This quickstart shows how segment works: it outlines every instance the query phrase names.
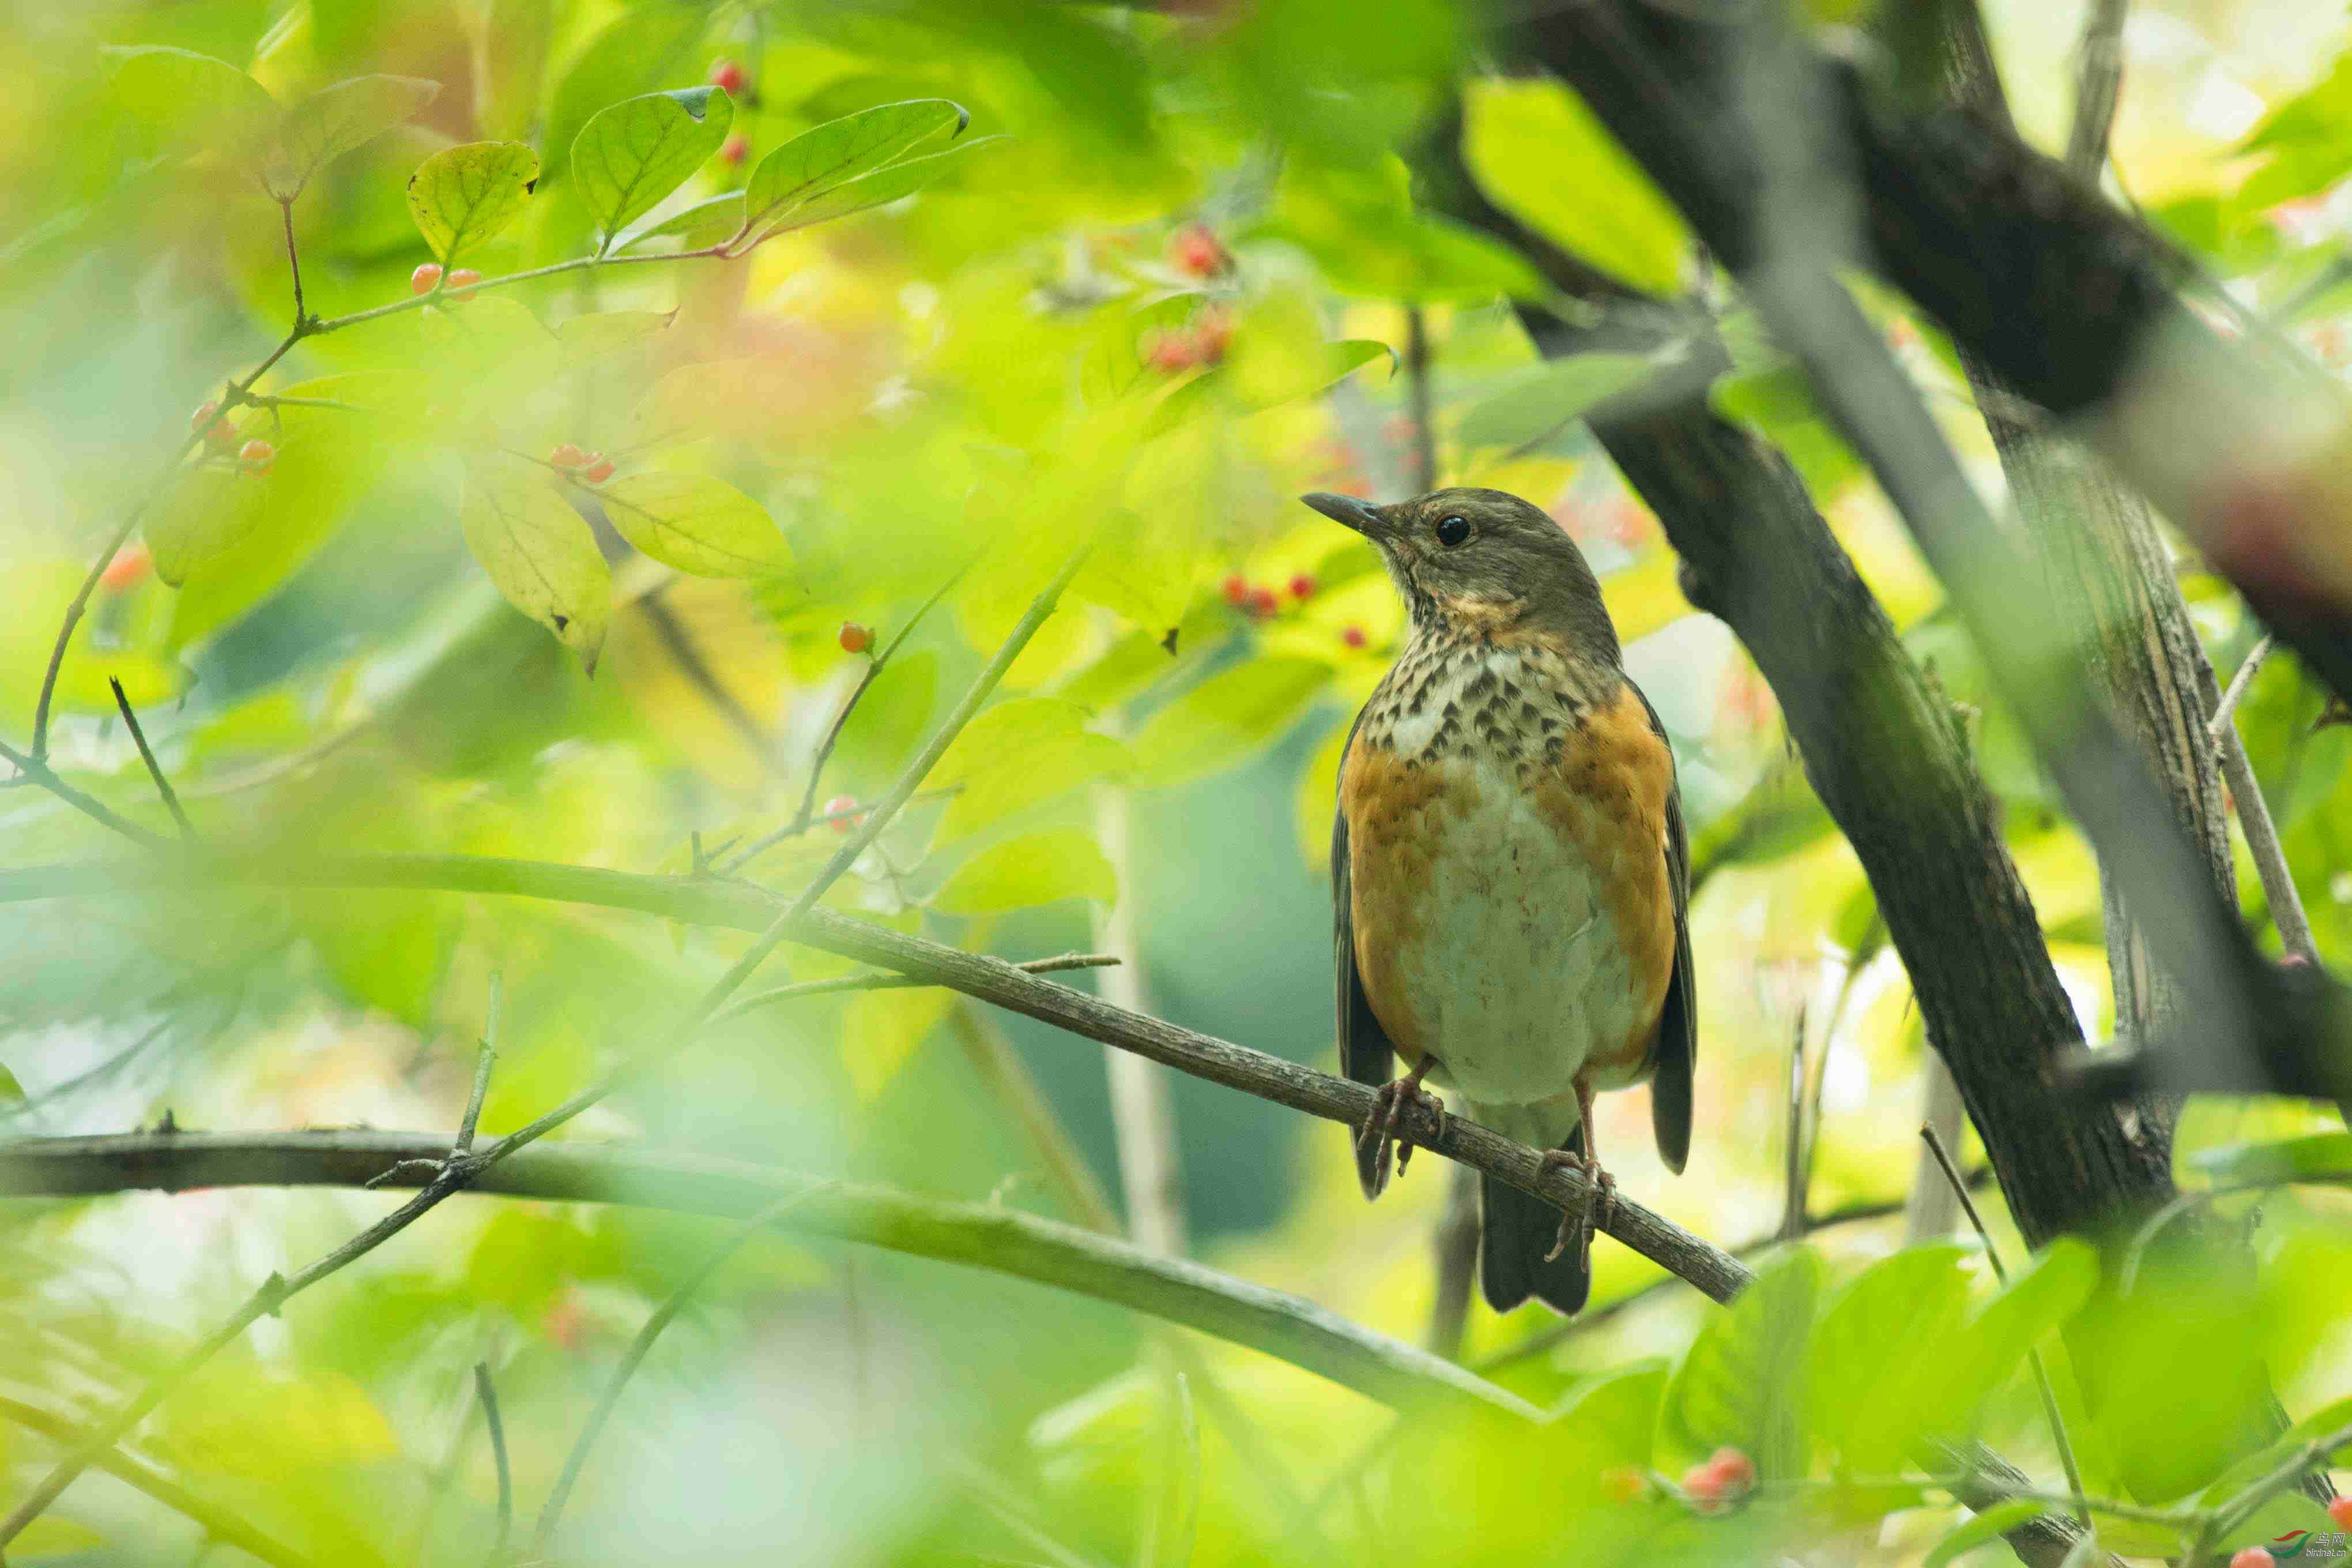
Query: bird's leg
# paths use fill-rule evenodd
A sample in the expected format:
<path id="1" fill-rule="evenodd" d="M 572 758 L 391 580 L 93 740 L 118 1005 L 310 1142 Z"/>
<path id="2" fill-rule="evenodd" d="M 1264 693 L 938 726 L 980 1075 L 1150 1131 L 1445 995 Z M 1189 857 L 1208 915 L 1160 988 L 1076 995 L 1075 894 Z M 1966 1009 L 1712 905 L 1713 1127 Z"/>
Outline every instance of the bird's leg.
<path id="1" fill-rule="evenodd" d="M 1413 1145 L 1399 1134 L 1399 1125 L 1406 1104 L 1417 1099 L 1428 1104 L 1438 1118 L 1439 1132 L 1443 1136 L 1446 1114 L 1443 1102 L 1420 1086 L 1434 1064 L 1434 1057 L 1425 1056 L 1403 1078 L 1391 1080 L 1376 1090 L 1376 1100 L 1359 1137 L 1360 1149 L 1370 1143 L 1376 1147 L 1377 1190 L 1386 1186 L 1389 1149 L 1396 1148 L 1396 1173 L 1402 1178 Z"/>
<path id="2" fill-rule="evenodd" d="M 1580 1170 L 1592 1184 L 1592 1190 L 1582 1214 L 1565 1213 L 1552 1248 L 1546 1256 L 1545 1262 L 1556 1260 L 1574 1239 L 1580 1247 L 1589 1247 L 1595 1230 L 1613 1217 L 1615 1200 L 1615 1181 L 1598 1162 L 1593 1109 L 1593 1092 L 1590 1085 L 1580 1079 L 1575 1084 L 1585 1152 L 1580 1154 L 1567 1149 L 1546 1150 L 1539 1160 L 1538 1180 L 1558 1164 Z"/>

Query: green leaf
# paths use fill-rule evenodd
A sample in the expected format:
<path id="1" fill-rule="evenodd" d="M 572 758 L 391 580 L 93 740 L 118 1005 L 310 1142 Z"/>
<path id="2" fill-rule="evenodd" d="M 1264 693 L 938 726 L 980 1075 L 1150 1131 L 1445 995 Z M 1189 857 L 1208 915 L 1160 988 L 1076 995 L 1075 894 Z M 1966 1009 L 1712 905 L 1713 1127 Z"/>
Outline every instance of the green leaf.
<path id="1" fill-rule="evenodd" d="M 748 226 L 757 234 L 791 217 L 796 208 L 832 190 L 897 162 L 915 147 L 944 131 L 955 135 L 968 123 L 968 112 L 952 101 L 932 99 L 882 105 L 821 124 L 784 143 L 761 159 L 746 188 Z"/>
<path id="2" fill-rule="evenodd" d="M 1190 781 L 1234 764 L 1286 731 L 1328 684 L 1331 669 L 1322 661 L 1286 657 L 1254 658 L 1205 680 L 1154 713 L 1133 741 L 1139 785 L 1160 789 Z"/>
<path id="3" fill-rule="evenodd" d="M 939 153 L 907 158 L 830 189 L 791 210 L 788 216 L 761 229 L 761 238 L 805 228 L 880 206 L 919 193 L 947 173 L 950 160 L 964 160 L 976 152 L 1007 143 L 1009 137 L 990 136 L 961 143 Z"/>
<path id="4" fill-rule="evenodd" d="M 636 97 L 603 110 L 589 120 L 572 146 L 572 164 L 582 199 L 610 246 L 614 237 L 677 188 L 723 144 L 734 108 L 727 94 L 713 86 Z"/>
<path id="5" fill-rule="evenodd" d="M 927 650 L 895 655 L 873 679 L 843 727 L 834 758 L 853 783 L 877 787 L 908 760 L 925 735 L 938 700 L 940 658 L 935 652 Z"/>
<path id="6" fill-rule="evenodd" d="M 591 362 L 642 347 L 665 331 L 675 320 L 677 311 L 623 310 L 589 313 L 566 320 L 554 329 L 555 339 L 576 363 Z"/>
<path id="7" fill-rule="evenodd" d="M 983 914 L 1030 907 L 1072 898 L 1087 898 L 1107 904 L 1116 901 L 1118 889 L 1116 873 L 1088 834 L 1075 828 L 1027 834 L 992 847 L 962 864 L 929 900 L 930 907 L 941 912 L 961 915 Z"/>
<path id="8" fill-rule="evenodd" d="M 0 1063 L 0 1106 L 21 1104 L 26 1101 L 27 1097 L 16 1075 L 4 1063 Z"/>
<path id="9" fill-rule="evenodd" d="M 1940 1539 L 1924 1558 L 1920 1568 L 1945 1568 L 1966 1553 L 2001 1538 L 2010 1531 L 2048 1513 L 2050 1505 L 2029 1500 L 2011 1500 L 1976 1514 Z"/>
<path id="10" fill-rule="evenodd" d="M 1837 1293 L 1822 1314 L 1811 1361 L 1811 1385 L 1822 1436 L 1858 1473 L 1880 1473 L 1901 1468 L 1905 1450 L 1849 1452 L 1863 1414 L 1882 1411 L 1901 1394 L 1913 1361 L 1948 1353 L 1949 1341 L 1966 1317 L 1970 1292 L 1967 1263 L 1978 1249 L 1951 1243 L 1908 1248 L 1873 1264 Z"/>
<path id="11" fill-rule="evenodd" d="M 699 5 L 644 5 L 632 7 L 599 33 L 572 61 L 556 84 L 545 127 L 543 144 L 551 149 L 570 148 L 590 119 L 604 107 L 658 88 L 666 81 L 702 75 L 698 63 L 689 65 L 709 17 Z M 553 180 L 569 172 L 560 158 L 548 173 Z"/>
<path id="12" fill-rule="evenodd" d="M 84 1553 L 104 1545 L 105 1539 L 99 1531 L 80 1522 L 51 1514 L 35 1518 L 10 1543 L 10 1558 L 25 1560 Z"/>
<path id="13" fill-rule="evenodd" d="M 428 159 L 409 180 L 406 200 L 416 225 L 442 263 L 452 266 L 465 249 L 492 237 L 520 216 L 539 178 L 539 157 L 529 146 L 517 142 L 474 142 L 448 148 Z"/>
<path id="14" fill-rule="evenodd" d="M 1728 1445 L 1753 1457 L 1762 1478 L 1785 1480 L 1801 1472 L 1807 1350 L 1821 1288 L 1822 1265 L 1817 1254 L 1802 1247 L 1785 1252 L 1759 1268 L 1754 1280 L 1731 1303 L 1710 1313 L 1673 1375 L 1661 1415 L 1660 1435 L 1669 1447 L 1689 1456 L 1704 1456 Z"/>
<path id="15" fill-rule="evenodd" d="M 726 193 L 691 205 L 662 219 L 629 232 L 619 238 L 611 248 L 625 249 L 649 238 L 675 236 L 692 239 L 699 237 L 713 241 L 732 237 L 742 228 L 743 195 L 739 191 Z"/>
<path id="16" fill-rule="evenodd" d="M 552 0 L 490 0 L 474 53 L 475 114 L 479 129 L 500 139 L 519 139 L 527 134 L 538 109 L 555 31 Z"/>
<path id="17" fill-rule="evenodd" d="M 2238 1144 L 2201 1151 L 2190 1162 L 2219 1183 L 2236 1184 L 2287 1183 L 2342 1176 L 2352 1170 L 2352 1131 L 2334 1131 L 2258 1144 Z"/>
<path id="18" fill-rule="evenodd" d="M 703 474 L 657 470 L 620 477 L 602 486 L 597 492 L 615 530 L 635 548 L 654 559 L 694 575 L 716 577 L 772 577 L 790 569 L 793 555 L 779 528 L 757 500 L 721 480 Z"/>
<path id="19" fill-rule="evenodd" d="M 1469 447 L 1517 447 L 1536 442 L 1584 416 L 1589 410 L 1643 382 L 1666 363 L 1664 356 L 1599 353 L 1570 356 L 1526 368 L 1498 390 L 1473 404 L 1462 417 L 1458 438 Z"/>
<path id="20" fill-rule="evenodd" d="M 1634 288 L 1665 298 L 1683 291 L 1693 242 L 1684 218 L 1581 100 L 1555 80 L 1488 80 L 1471 83 L 1465 102 L 1464 155 L 1477 183 L 1496 204 L 1580 258 Z"/>
<path id="21" fill-rule="evenodd" d="M 278 122 L 279 108 L 266 89 L 242 70 L 213 58 L 170 47 L 107 47 L 100 52 L 113 71 L 109 91 L 118 104 L 158 135 L 163 152 L 220 151 L 238 159 L 257 154 Z"/>
<path id="22" fill-rule="evenodd" d="M 287 113 L 264 176 L 265 188 L 281 202 L 293 200 L 323 165 L 413 118 L 437 96 L 440 84 L 425 79 L 372 74 L 338 82 L 304 100 Z"/>
<path id="23" fill-rule="evenodd" d="M 266 478 L 242 475 L 230 468 L 208 464 L 182 470 L 146 517 L 144 531 L 157 574 L 166 584 L 179 587 L 198 566 L 238 546 L 261 522 Z"/>
<path id="24" fill-rule="evenodd" d="M 927 783 L 931 787 L 957 787 L 938 834 L 942 842 L 964 837 L 1097 779 L 1125 773 L 1132 765 L 1128 749 L 1116 739 L 1087 731 L 1087 711 L 1074 703 L 1052 698 L 1010 700 L 981 713 L 960 734 Z"/>
<path id="25" fill-rule="evenodd" d="M 468 548 L 503 595 L 519 609 L 550 628 L 593 674 L 610 617 L 612 576 L 586 521 L 559 495 L 546 477 L 510 459 L 485 457 L 468 463 L 460 522 Z"/>

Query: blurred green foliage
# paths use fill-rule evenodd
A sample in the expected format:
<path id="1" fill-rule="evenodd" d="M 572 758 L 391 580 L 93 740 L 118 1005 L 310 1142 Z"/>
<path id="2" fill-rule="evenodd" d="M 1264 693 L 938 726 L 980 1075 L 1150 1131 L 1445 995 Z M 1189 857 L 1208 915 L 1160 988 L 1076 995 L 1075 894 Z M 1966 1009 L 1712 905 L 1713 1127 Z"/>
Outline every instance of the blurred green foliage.
<path id="1" fill-rule="evenodd" d="M 1583 545 L 1674 739 L 1701 879 L 1699 1131 L 1691 1175 L 1670 1182 L 1637 1130 L 1641 1094 L 1600 1112 L 1615 1173 L 1634 1196 L 1725 1246 L 1777 1232 L 1792 1034 L 1820 1078 L 1810 1207 L 1899 1200 L 1914 1170 L 1925 1045 L 1859 869 L 1789 755 L 1772 697 L 1721 627 L 1694 615 L 1654 524 L 1576 418 L 1661 367 L 1624 354 L 1541 363 L 1508 303 L 1549 290 L 1523 258 L 1418 205 L 1400 148 L 1458 94 L 1465 158 L 1493 201 L 1601 271 L 1658 296 L 1703 276 L 1681 219 L 1572 95 L 1493 73 L 1479 6 L 1260 0 L 1129 10 L 1013 0 L 193 0 L 0 12 L 0 734 L 29 720 L 53 639 L 91 562 L 140 511 L 58 672 L 52 761 L 76 788 L 164 823 L 110 694 L 134 705 L 206 840 L 295 853 L 454 851 L 688 875 L 845 796 L 843 825 L 889 785 L 1032 596 L 1077 547 L 1093 546 L 1066 603 L 906 812 L 835 889 L 833 908 L 1015 959 L 1094 946 L 1122 905 L 1150 1006 L 1175 1021 L 1327 1066 L 1331 778 L 1349 719 L 1400 644 L 1401 609 L 1368 547 L 1296 507 L 1309 489 L 1400 494 L 1425 434 L 1443 479 L 1510 489 L 1546 505 Z M 576 1560 L 1709 1563 L 1826 1552 L 1911 1563 L 1958 1526 L 1920 1444 L 1977 1432 L 2065 1488 L 2023 1363 L 2040 1346 L 2093 1493 L 2218 1503 L 2277 1462 L 2242 1456 L 2245 1392 L 2199 1376 L 2200 1343 L 2249 1342 L 2323 1437 L 2347 1420 L 2344 1214 L 2332 1126 L 2299 1106 L 2200 1101 L 2183 1119 L 2184 1176 L 2224 1224 L 2261 1221 L 2254 1279 L 2214 1279 L 2189 1251 L 2094 1300 L 2096 1265 L 2065 1244 L 1996 1288 L 1979 1247 L 1868 1222 L 1759 1260 L 1760 1280 L 1729 1310 L 1677 1289 L 1497 1362 L 1548 1323 L 1473 1316 L 1465 1356 L 1555 1415 L 1543 1426 L 1402 1417 L 1294 1368 L 1073 1296 L 885 1250 L 764 1237 L 737 1256 L 656 1346 L 593 1459 L 558 1545 Z M 670 1026 L 741 941 L 631 914 L 417 890 L 180 892 L 0 907 L 0 1114 L 9 1132 L 453 1124 L 499 973 L 499 1056 L 483 1125 L 501 1132 Z M 646 1317 L 719 1241 L 716 1225 L 628 1209 L 461 1198 L 268 1321 L 180 1390 L 133 1445 L 192 1489 L 319 1563 L 481 1561 L 496 1491 L 469 1370 L 487 1361 L 503 1404 L 519 1497 L 535 1510 L 604 1379 Z M 2282 1 L 2136 7 L 2118 177 L 2150 216 L 2332 369 L 2352 365 L 2352 96 L 2341 16 Z M 1079 1218 L 933 990 L 845 994 L 754 1011 L 573 1129 Z M 274 1270 L 327 1249 L 385 1201 L 367 1194 L 218 1189 L 0 1207 L 0 1367 L 12 1394 L 85 1423 L 114 1406 Z M 1979 763 L 2088 1031 L 2109 1021 L 2096 868 L 1860 464 L 1751 318 L 1722 303 L 1716 407 L 1786 448 L 1912 649 L 1966 716 Z M 1432 1292 L 1429 1235 L 1446 1185 L 1433 1169 L 1370 1210 L 1358 1199 L 1339 1132 L 1198 1081 L 1174 1085 L 1182 1163 L 1206 1262 L 1417 1339 Z M 2284 658 L 2254 678 L 2239 722 L 2331 957 L 2352 952 L 2352 728 L 2325 722 L 2321 692 Z M 98 1475 L 10 1548 L 12 1560 L 185 1561 L 198 1527 Z M 1022 1019 L 1008 1026 L 1048 1109 L 1116 1190 L 1098 1053 Z M 2022 123 L 2046 134 L 2065 104 L 2078 7 L 1990 6 Z M 1990 452 L 1947 343 L 1895 300 L 1864 299 L 1973 460 Z M 11 865 L 125 853 L 92 823 L 30 787 L 0 795 Z M 2055 1333 L 2090 1311 L 2138 1372 L 2093 1413 L 2074 1392 Z M 789 891 L 840 842 L 821 819 L 729 870 Z M 2223 584 L 2179 566 L 2218 668 L 2258 634 Z M 1672 1483 L 1736 1447 L 1761 1489 L 1719 1510 Z M 295 320 L 290 242 L 306 330 L 212 435 L 201 406 L 270 354 Z M 52 1462 L 55 1437 L 0 1418 L 9 1500 Z M 2327 1527 L 2275 1498 L 2226 1543 Z M 1409 309 L 1431 343 L 1430 430 L 1404 366 Z M 1596 1301 L 1657 1277 L 1603 1244 Z M 2103 1540 L 2162 1553 L 2180 1533 L 2102 1517 Z M 1952 1535 L 1939 1561 L 2000 1562 L 2007 1548 Z M 788 948 L 776 980 L 845 973 Z"/>

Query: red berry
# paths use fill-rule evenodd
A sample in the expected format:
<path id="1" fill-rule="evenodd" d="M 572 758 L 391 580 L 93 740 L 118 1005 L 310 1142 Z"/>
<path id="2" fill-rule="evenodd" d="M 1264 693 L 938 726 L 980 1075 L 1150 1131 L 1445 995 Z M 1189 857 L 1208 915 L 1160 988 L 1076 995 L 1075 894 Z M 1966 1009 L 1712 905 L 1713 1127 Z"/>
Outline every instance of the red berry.
<path id="1" fill-rule="evenodd" d="M 731 165 L 740 164 L 748 157 L 749 144 L 747 137 L 739 132 L 729 136 L 719 150 L 719 156 L 723 163 Z"/>
<path id="2" fill-rule="evenodd" d="M 1344 627 L 1340 634 L 1341 640 L 1347 647 L 1360 650 L 1368 646 L 1368 636 L 1360 626 L 1350 625 Z"/>
<path id="3" fill-rule="evenodd" d="M 1755 1484 L 1757 1474 L 1753 1459 L 1737 1447 L 1726 1447 L 1717 1449 L 1706 1463 L 1728 1490 L 1744 1491 Z"/>
<path id="4" fill-rule="evenodd" d="M 1227 574 L 1221 585 L 1221 592 L 1226 603 L 1233 607 L 1241 608 L 1247 605 L 1251 596 L 1250 585 L 1240 573 Z"/>
<path id="5" fill-rule="evenodd" d="M 615 463 L 600 454 L 591 454 L 586 467 L 581 470 L 579 477 L 590 485 L 601 485 L 612 478 L 615 470 Z"/>
<path id="6" fill-rule="evenodd" d="M 1198 355 L 1192 333 L 1180 330 L 1171 330 L 1156 333 L 1147 341 L 1146 360 L 1154 368 L 1171 374 L 1189 368 L 1198 361 Z"/>
<path id="7" fill-rule="evenodd" d="M 100 579 L 100 585 L 109 592 L 119 593 L 132 587 L 145 577 L 152 569 L 152 558 L 148 547 L 143 542 L 132 542 L 117 551 L 102 571 Z"/>
<path id="8" fill-rule="evenodd" d="M 565 442 L 558 445 L 551 451 L 549 461 L 553 467 L 568 470 L 583 467 L 588 461 L 587 454 L 574 443 Z"/>
<path id="9" fill-rule="evenodd" d="M 1612 1500 L 1621 1503 L 1630 1503 L 1639 1500 L 1648 1490 L 1647 1479 L 1639 1469 L 1633 1467 L 1618 1467 L 1603 1472 L 1600 1479 L 1603 1493 Z"/>
<path id="10" fill-rule="evenodd" d="M 482 282 L 482 273 L 473 268 L 457 268 L 448 273 L 446 282 L 451 293 L 462 299 L 474 286 Z"/>
<path id="11" fill-rule="evenodd" d="M 713 62 L 709 72 L 709 82 L 733 97 L 740 95 L 748 80 L 747 73 L 740 63 L 730 58 L 720 58 Z"/>
<path id="12" fill-rule="evenodd" d="M 428 263 L 418 265 L 412 273 L 410 282 L 413 294 L 423 295 L 431 292 L 442 280 L 445 269 L 438 263 Z"/>
<path id="13" fill-rule="evenodd" d="M 846 653 L 856 654 L 867 651 L 873 644 L 873 634 L 867 626 L 853 622 L 844 622 L 838 633 L 838 644 Z"/>
<path id="14" fill-rule="evenodd" d="M 2270 1552 L 2260 1546 L 2249 1546 L 2235 1552 L 2229 1561 L 2229 1568 L 2274 1568 L 2275 1560 Z"/>
<path id="15" fill-rule="evenodd" d="M 237 458 L 240 468 L 249 474 L 263 475 L 270 471 L 276 453 L 274 444 L 258 438 L 247 441 L 239 448 Z"/>
<path id="16" fill-rule="evenodd" d="M 1176 270 L 1195 278 L 1209 278 L 1225 270 L 1230 264 L 1230 256 L 1213 232 L 1204 225 L 1194 223 L 1186 226 L 1174 236 L 1170 247 L 1170 260 Z"/>
<path id="17" fill-rule="evenodd" d="M 835 796 L 825 803 L 824 813 L 837 834 L 845 837 L 853 831 L 859 819 L 854 809 L 858 805 L 855 796 L 845 794 Z"/>
<path id="18" fill-rule="evenodd" d="M 1280 601 L 1276 594 L 1271 588 L 1261 586 L 1250 590 L 1247 607 L 1252 615 L 1260 617 L 1269 617 L 1277 613 L 1280 605 Z"/>
<path id="19" fill-rule="evenodd" d="M 2338 1497 L 2328 1503 L 2326 1510 L 2331 1521 L 2340 1529 L 2352 1531 L 2352 1498 Z"/>
<path id="20" fill-rule="evenodd" d="M 1288 584 L 1289 594 L 1296 599 L 1304 600 L 1313 595 L 1318 586 L 1317 581 L 1310 574 L 1299 573 L 1292 576 Z"/>

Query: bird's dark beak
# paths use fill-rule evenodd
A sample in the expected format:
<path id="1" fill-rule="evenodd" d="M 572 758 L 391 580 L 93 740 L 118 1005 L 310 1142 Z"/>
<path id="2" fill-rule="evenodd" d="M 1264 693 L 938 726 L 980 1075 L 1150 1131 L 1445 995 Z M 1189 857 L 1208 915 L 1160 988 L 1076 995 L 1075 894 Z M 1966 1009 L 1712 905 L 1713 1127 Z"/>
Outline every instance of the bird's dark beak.
<path id="1" fill-rule="evenodd" d="M 1377 540 L 1385 530 L 1381 509 L 1358 498 L 1328 492 L 1311 492 L 1299 497 L 1303 503 L 1341 525 Z"/>

